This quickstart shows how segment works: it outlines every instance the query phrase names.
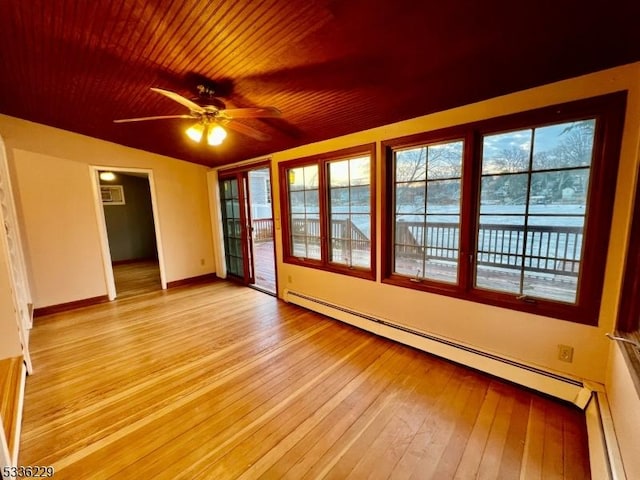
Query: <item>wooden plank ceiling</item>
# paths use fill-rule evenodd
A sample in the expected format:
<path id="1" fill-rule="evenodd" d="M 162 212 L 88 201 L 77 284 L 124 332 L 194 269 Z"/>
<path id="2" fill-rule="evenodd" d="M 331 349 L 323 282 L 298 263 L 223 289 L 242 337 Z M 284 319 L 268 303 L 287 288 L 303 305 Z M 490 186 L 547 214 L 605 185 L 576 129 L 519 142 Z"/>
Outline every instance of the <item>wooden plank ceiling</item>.
<path id="1" fill-rule="evenodd" d="M 409 0 L 119 0 L 103 1 L 65 0 L 2 0 L 0 20 L 0 112 L 5 114 L 201 164 L 213 166 L 264 155 L 298 145 L 353 132 L 629 62 L 640 60 L 640 3 L 636 0 L 587 1 L 577 0 L 523 2 L 458 0 L 425 1 Z M 120 124 L 111 121 L 121 118 L 188 113 L 184 107 L 149 90 L 156 86 L 196 99 L 198 84 L 213 86 L 228 108 L 270 104 L 283 111 L 282 119 L 248 120 L 244 123 L 268 134 L 272 140 L 260 142 L 232 131 L 223 145 L 213 148 L 192 143 L 183 133 L 192 121 L 179 119 Z"/>

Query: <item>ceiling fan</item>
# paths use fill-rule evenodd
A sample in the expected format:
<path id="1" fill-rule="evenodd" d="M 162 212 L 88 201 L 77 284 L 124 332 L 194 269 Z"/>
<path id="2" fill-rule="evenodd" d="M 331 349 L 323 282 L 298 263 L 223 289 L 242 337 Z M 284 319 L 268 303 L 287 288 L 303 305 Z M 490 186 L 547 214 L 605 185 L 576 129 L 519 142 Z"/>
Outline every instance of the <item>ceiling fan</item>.
<path id="1" fill-rule="evenodd" d="M 243 118 L 272 118 L 281 116 L 281 112 L 276 107 L 258 107 L 226 109 L 225 105 L 220 99 L 213 96 L 213 90 L 199 84 L 198 89 L 202 97 L 204 93 L 211 104 L 202 106 L 174 92 L 158 88 L 150 88 L 155 92 L 165 96 L 189 109 L 189 114 L 154 116 L 113 120 L 116 123 L 122 123 L 152 120 L 173 119 L 192 119 L 197 121 L 190 127 L 185 132 L 189 138 L 196 142 L 206 142 L 210 145 L 221 145 L 227 134 L 225 127 L 257 140 L 264 141 L 269 140 L 270 136 L 236 120 Z"/>

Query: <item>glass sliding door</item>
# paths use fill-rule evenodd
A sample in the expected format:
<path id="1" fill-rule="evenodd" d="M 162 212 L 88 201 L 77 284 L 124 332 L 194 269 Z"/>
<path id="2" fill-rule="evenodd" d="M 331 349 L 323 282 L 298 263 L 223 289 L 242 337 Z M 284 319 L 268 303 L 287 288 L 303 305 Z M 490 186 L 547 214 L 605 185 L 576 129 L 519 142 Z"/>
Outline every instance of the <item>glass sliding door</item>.
<path id="1" fill-rule="evenodd" d="M 276 293 L 275 257 L 274 244 L 274 232 L 271 187 L 270 169 L 268 165 L 263 167 L 253 169 L 247 172 L 251 223 L 251 236 L 254 265 L 255 287 L 260 290 L 272 294 Z"/>
<path id="2" fill-rule="evenodd" d="M 239 173 L 220 178 L 220 190 L 226 267 L 228 276 L 241 280 L 246 286 L 255 282 L 253 268 L 251 237 L 251 220 L 248 207 L 249 203 L 246 174 Z"/>
<path id="3" fill-rule="evenodd" d="M 229 278 L 239 280 L 244 284 L 270 294 L 276 294 L 277 290 L 274 239 L 274 229 L 270 167 L 268 161 L 256 165 L 219 173 L 219 182 L 223 229 L 226 268 Z"/>

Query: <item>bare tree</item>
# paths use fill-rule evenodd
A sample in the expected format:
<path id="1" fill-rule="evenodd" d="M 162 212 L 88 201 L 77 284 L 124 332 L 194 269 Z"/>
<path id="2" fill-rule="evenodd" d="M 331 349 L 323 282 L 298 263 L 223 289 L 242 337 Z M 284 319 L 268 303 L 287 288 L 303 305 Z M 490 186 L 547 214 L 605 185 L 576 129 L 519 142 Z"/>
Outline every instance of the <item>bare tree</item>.
<path id="1" fill-rule="evenodd" d="M 429 202 L 440 203 L 459 200 L 459 181 L 462 169 L 463 143 L 458 141 L 441 144 L 419 147 L 400 151 L 396 153 L 395 171 L 396 179 L 396 201 L 398 206 L 405 207 L 412 205 L 424 205 L 425 195 L 429 195 Z"/>
<path id="2" fill-rule="evenodd" d="M 527 171 L 529 166 L 529 150 L 526 150 L 513 146 L 509 148 L 501 150 L 500 155 L 492 160 L 493 166 L 501 173 L 513 173 Z"/>
<path id="3" fill-rule="evenodd" d="M 591 163 L 594 135 L 594 125 L 593 121 L 576 122 L 566 128 L 561 135 L 563 137 L 561 141 L 554 151 L 557 157 L 558 161 L 557 167 L 566 167 L 589 166 Z"/>
<path id="4" fill-rule="evenodd" d="M 431 146 L 428 150 L 428 164 L 427 166 L 429 179 L 444 178 L 458 178 L 461 176 L 462 160 L 462 155 L 463 147 L 462 142 L 455 142 L 444 144 Z"/>
<path id="5" fill-rule="evenodd" d="M 426 177 L 426 163 L 427 147 L 420 147 L 413 149 L 400 151 L 396 153 L 395 172 L 397 182 L 408 182 L 423 181 Z"/>

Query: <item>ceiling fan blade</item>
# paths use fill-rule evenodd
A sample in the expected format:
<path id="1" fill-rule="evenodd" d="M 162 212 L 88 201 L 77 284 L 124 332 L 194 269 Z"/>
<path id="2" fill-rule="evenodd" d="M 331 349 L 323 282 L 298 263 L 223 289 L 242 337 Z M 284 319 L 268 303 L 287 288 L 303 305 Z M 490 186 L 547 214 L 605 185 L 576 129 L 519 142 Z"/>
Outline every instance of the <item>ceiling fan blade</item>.
<path id="1" fill-rule="evenodd" d="M 157 116 L 143 117 L 135 118 L 121 119 L 113 120 L 114 123 L 119 123 L 134 122 L 152 120 L 173 119 L 177 118 L 184 119 L 191 119 L 198 118 L 192 115 L 183 114 L 185 115 L 173 115 Z"/>
<path id="2" fill-rule="evenodd" d="M 174 92 L 158 88 L 151 87 L 151 90 L 157 93 L 159 93 L 186 107 L 192 111 L 201 112 L 206 111 L 201 106 L 190 100 Z"/>
<path id="3" fill-rule="evenodd" d="M 262 141 L 268 141 L 271 137 L 267 134 L 257 130 L 247 125 L 231 120 L 224 124 L 224 126 L 243 134 L 257 140 Z"/>
<path id="4" fill-rule="evenodd" d="M 230 118 L 256 118 L 277 117 L 281 117 L 281 111 L 275 107 L 255 107 L 251 108 L 242 108 L 226 109 L 221 111 Z"/>

